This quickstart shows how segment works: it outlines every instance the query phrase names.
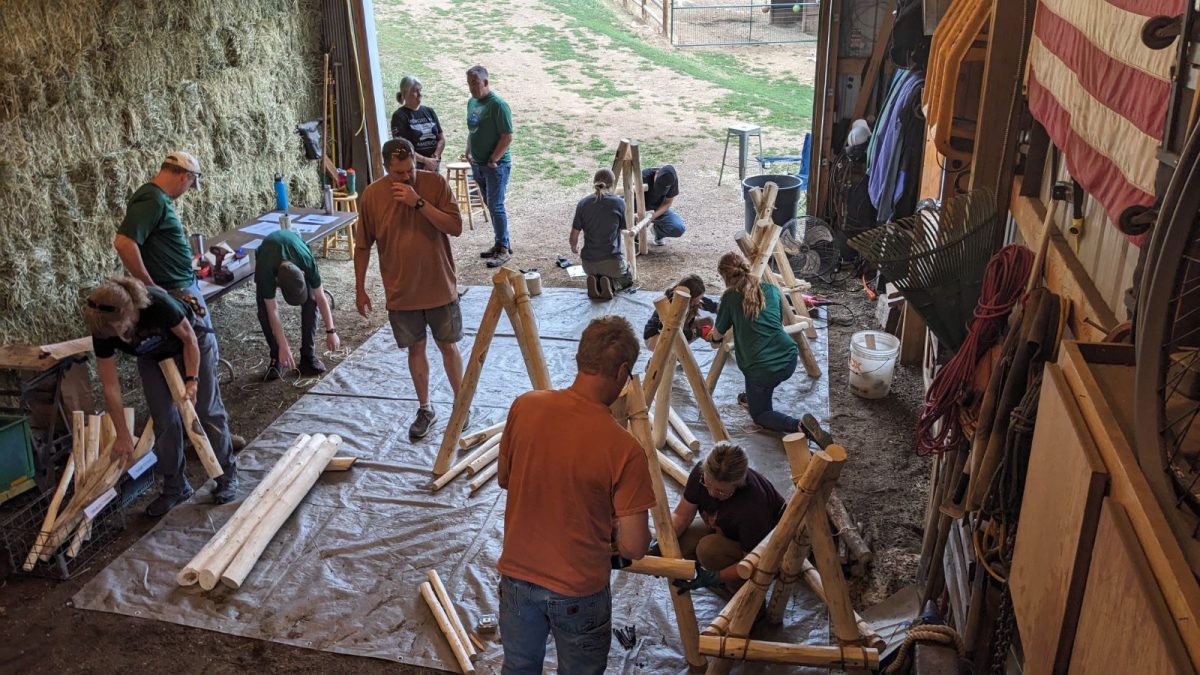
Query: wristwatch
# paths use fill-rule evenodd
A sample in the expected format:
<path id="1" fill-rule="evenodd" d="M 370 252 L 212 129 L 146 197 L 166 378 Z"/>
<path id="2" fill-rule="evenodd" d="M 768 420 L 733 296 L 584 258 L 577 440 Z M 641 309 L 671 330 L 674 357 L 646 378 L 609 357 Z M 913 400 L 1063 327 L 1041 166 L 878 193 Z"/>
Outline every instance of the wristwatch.
<path id="1" fill-rule="evenodd" d="M 197 376 L 191 375 L 186 375 L 182 378 L 184 382 L 188 382 L 197 381 Z"/>
<path id="2" fill-rule="evenodd" d="M 418 198 L 414 206 L 415 209 L 419 210 L 425 206 L 426 202 L 423 198 Z"/>

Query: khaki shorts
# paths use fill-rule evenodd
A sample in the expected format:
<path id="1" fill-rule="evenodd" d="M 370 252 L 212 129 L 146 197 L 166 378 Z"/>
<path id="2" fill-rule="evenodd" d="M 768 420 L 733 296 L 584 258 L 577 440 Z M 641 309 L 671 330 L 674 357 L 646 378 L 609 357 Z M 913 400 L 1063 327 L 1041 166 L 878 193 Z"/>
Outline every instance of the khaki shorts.
<path id="1" fill-rule="evenodd" d="M 429 309 L 392 311 L 388 312 L 389 321 L 392 327 L 397 346 L 403 349 L 411 347 L 426 339 L 427 328 L 437 342 L 444 343 L 456 343 L 463 338 L 463 327 L 459 302 L 456 300 L 446 305 Z"/>

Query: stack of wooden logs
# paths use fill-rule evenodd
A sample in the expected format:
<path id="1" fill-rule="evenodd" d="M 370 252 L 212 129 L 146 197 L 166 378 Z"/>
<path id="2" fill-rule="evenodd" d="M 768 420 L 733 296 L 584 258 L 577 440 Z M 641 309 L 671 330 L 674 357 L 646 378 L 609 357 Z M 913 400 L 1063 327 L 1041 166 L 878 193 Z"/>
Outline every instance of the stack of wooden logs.
<path id="1" fill-rule="evenodd" d="M 457 611 L 436 570 L 427 571 L 428 580 L 420 585 L 420 593 L 434 616 L 441 631 L 447 640 L 462 673 L 467 674 L 475 672 L 472 661 L 478 654 L 473 638 L 466 630 Z"/>
<path id="2" fill-rule="evenodd" d="M 319 434 L 301 434 L 229 519 L 201 550 L 177 575 L 177 582 L 183 586 L 198 584 L 205 590 L 212 590 L 219 582 L 230 588 L 238 589 L 282 525 L 312 488 L 320 474 L 328 468 L 342 442 L 340 436 Z"/>
<path id="3" fill-rule="evenodd" d="M 41 529 L 22 567 L 24 571 L 32 571 L 39 560 L 48 560 L 69 538 L 68 557 L 75 557 L 91 535 L 92 517 L 87 514 L 88 507 L 101 498 L 113 498 L 108 493 L 113 490 L 128 466 L 113 457 L 112 450 L 116 441 L 116 432 L 112 420 L 105 414 L 87 416 L 81 411 L 74 411 L 72 417 L 72 450 L 47 510 Z M 148 422 L 136 444 L 134 455 L 135 463 L 153 447 L 154 436 L 152 422 Z M 134 410 L 126 407 L 123 411 L 127 428 L 134 429 Z M 69 503 L 63 506 L 68 490 L 73 488 Z"/>

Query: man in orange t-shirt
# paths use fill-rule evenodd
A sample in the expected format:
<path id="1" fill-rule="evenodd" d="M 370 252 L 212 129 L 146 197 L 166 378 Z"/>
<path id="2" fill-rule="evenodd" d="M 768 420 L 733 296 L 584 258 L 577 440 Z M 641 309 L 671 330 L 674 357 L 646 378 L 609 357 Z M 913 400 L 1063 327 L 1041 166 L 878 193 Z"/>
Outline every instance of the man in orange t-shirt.
<path id="1" fill-rule="evenodd" d="M 426 335 L 429 328 L 441 353 L 448 380 L 456 396 L 462 380 L 463 364 L 457 345 L 463 335 L 454 263 L 449 238 L 462 235 L 462 221 L 457 202 L 445 178 L 438 173 L 415 170 L 413 146 L 406 139 L 393 139 L 384 144 L 382 154 L 389 175 L 370 184 L 360 195 L 354 259 L 357 309 L 365 318 L 373 309 L 365 284 L 373 245 L 379 249 L 379 266 L 386 297 L 386 308 L 398 348 L 408 349 L 408 365 L 420 406 L 409 431 L 411 438 L 423 438 L 438 418 L 428 399 L 429 365 L 426 355 Z"/>
<path id="2" fill-rule="evenodd" d="M 620 395 L 639 353 L 638 340 L 629 323 L 619 316 L 610 316 L 592 321 L 582 334 L 576 358 L 579 373 L 568 389 L 530 392 L 518 397 L 510 409 L 499 451 L 498 480 L 507 491 L 503 552 L 497 566 L 502 575 L 499 623 L 504 651 L 503 674 L 542 673 L 548 633 L 554 634 L 558 657 L 558 672 L 568 675 L 604 673 L 611 639 L 611 599 L 609 585 L 612 540 L 623 558 L 642 559 L 649 545 L 648 511 L 655 503 L 646 456 L 637 441 L 612 417 L 609 407 Z"/>

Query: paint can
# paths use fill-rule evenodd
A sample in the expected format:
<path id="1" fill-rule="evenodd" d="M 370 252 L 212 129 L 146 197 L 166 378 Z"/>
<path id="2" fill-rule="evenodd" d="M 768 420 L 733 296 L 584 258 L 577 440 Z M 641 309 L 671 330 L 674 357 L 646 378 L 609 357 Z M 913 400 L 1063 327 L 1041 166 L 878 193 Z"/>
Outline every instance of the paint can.
<path id="1" fill-rule="evenodd" d="M 542 290 L 541 276 L 539 271 L 531 271 L 524 274 L 528 290 L 530 296 L 536 296 L 541 294 Z"/>

